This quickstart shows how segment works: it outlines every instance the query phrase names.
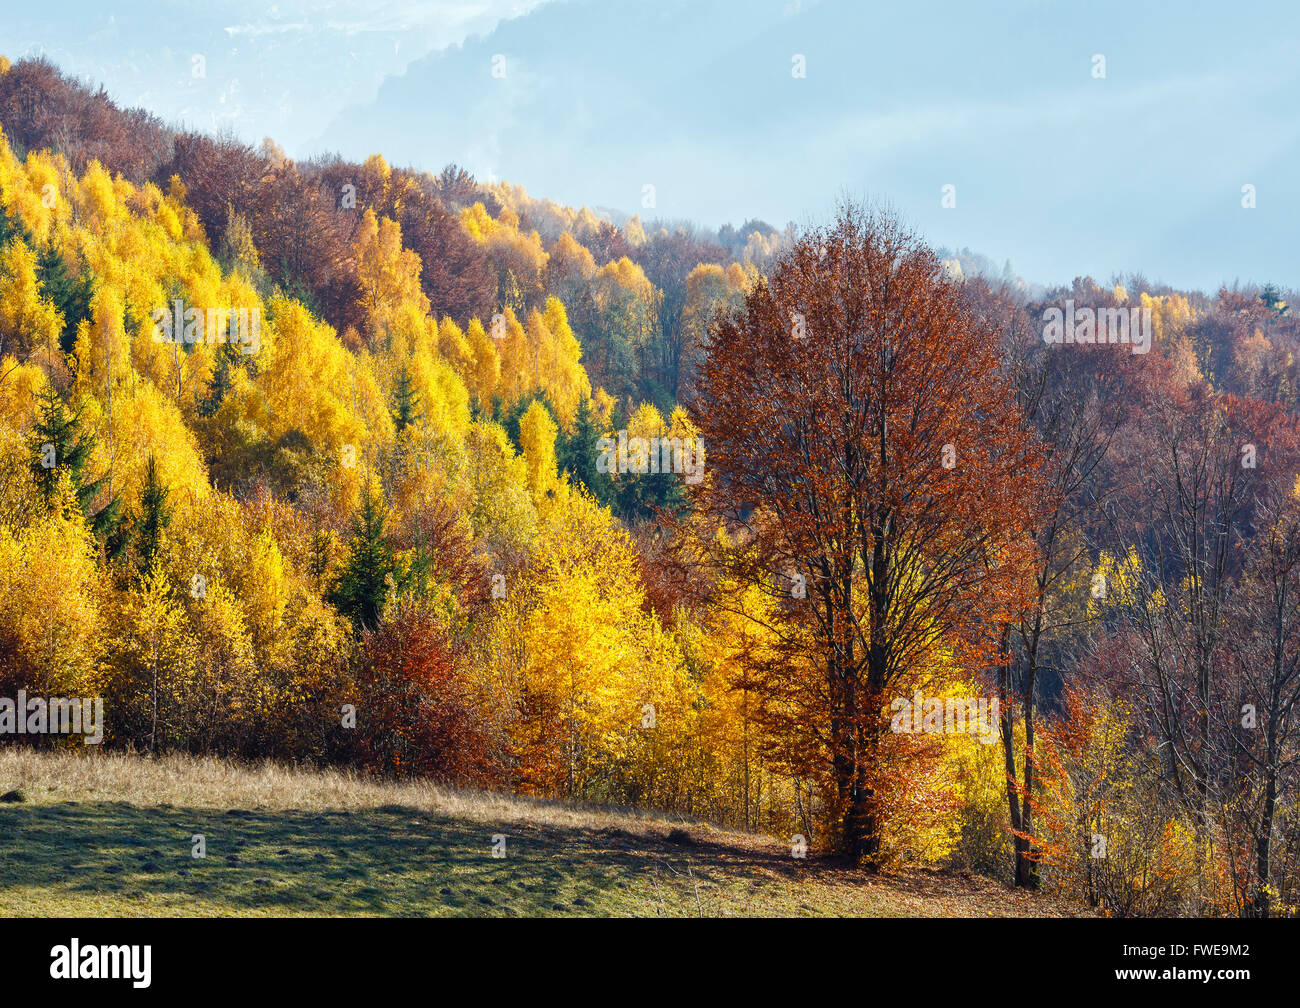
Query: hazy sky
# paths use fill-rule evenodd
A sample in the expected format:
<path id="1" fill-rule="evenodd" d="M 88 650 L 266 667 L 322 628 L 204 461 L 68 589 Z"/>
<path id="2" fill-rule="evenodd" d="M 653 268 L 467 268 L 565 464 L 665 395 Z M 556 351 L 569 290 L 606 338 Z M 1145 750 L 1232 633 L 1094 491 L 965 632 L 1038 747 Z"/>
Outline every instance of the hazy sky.
<path id="1" fill-rule="evenodd" d="M 255 3 L 243 0 L 5 3 L 0 11 L 0 51 L 14 58 L 41 51 L 72 73 L 103 82 L 115 99 L 203 129 L 230 128 L 253 142 L 271 134 L 295 156 L 331 148 L 356 159 L 378 149 L 395 163 L 435 169 L 452 160 L 560 201 L 716 224 L 757 216 L 777 226 L 822 216 L 841 192 L 887 200 L 936 244 L 971 247 L 1041 283 L 1142 271 L 1149 279 L 1209 289 L 1238 278 L 1300 287 L 1300 5 L 1289 3 L 993 2 L 877 4 L 836 0 L 520 0 Z M 1244 185 L 1255 186 L 1255 209 L 1242 208 Z M 941 204 L 945 185 L 955 186 L 956 207 Z M 1105 56 L 1105 77 L 1094 76 L 1097 55 Z M 791 74 L 801 56 L 807 77 Z"/>
<path id="2" fill-rule="evenodd" d="M 230 128 L 255 141 L 269 134 L 289 150 L 304 147 L 343 107 L 373 98 L 380 84 L 422 56 L 492 29 L 501 18 L 520 15 L 537 6 L 541 0 L 286 0 L 274 3 L 251 0 L 23 0 L 0 0 L 0 51 L 12 59 L 41 53 L 75 76 L 103 84 L 119 104 L 144 106 L 165 120 L 207 130 Z M 203 76 L 195 76 L 195 56 L 203 59 Z"/>

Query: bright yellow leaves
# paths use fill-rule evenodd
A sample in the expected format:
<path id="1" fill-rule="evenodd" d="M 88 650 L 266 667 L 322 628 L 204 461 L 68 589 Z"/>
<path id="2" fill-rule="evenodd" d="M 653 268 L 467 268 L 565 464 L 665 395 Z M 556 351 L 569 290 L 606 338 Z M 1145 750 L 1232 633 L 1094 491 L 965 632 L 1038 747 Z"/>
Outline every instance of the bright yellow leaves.
<path id="1" fill-rule="evenodd" d="M 2 133 L 0 133 L 0 205 L 10 218 L 21 220 L 33 237 L 38 246 L 43 246 L 49 239 L 56 221 L 67 218 L 70 209 L 67 189 L 74 181 L 62 157 L 36 152 L 29 154 L 25 163 L 18 163 Z"/>
<path id="2" fill-rule="evenodd" d="M 1095 619 L 1119 606 L 1132 606 L 1138 603 L 1137 584 L 1142 572 L 1140 560 L 1135 547 L 1131 547 L 1126 555 L 1116 556 L 1107 551 L 1101 551 L 1096 566 L 1089 570 L 1081 570 L 1077 578 L 1067 582 L 1064 590 L 1078 600 L 1083 600 L 1083 611 L 1089 619 Z M 1067 598 L 1066 607 L 1072 607 L 1072 601 Z"/>
<path id="3" fill-rule="evenodd" d="M 417 399 L 420 421 L 433 431 L 457 443 L 462 442 L 470 424 L 469 395 L 463 381 L 446 361 L 432 352 L 430 348 L 424 346 L 411 358 L 409 374 Z"/>
<path id="4" fill-rule="evenodd" d="M 463 330 L 450 318 L 444 317 L 437 330 L 437 353 L 460 374 L 467 374 L 472 368 L 475 355 Z"/>
<path id="5" fill-rule="evenodd" d="M 345 443 L 360 447 L 367 439 L 367 419 L 374 420 L 380 437 L 391 436 L 391 423 L 385 407 L 380 413 L 381 399 L 374 376 L 343 347 L 330 327 L 315 320 L 301 304 L 278 296 L 271 304 L 273 320 L 271 340 L 264 338 L 262 387 L 267 399 L 269 431 L 274 439 L 292 428 L 305 432 L 321 448 L 337 453 Z M 371 427 L 370 436 L 376 436 L 376 428 Z"/>
<path id="6" fill-rule="evenodd" d="M 94 465 L 96 476 L 112 468 L 111 482 L 114 492 L 121 492 L 127 500 L 134 501 L 144 480 L 147 461 L 151 455 L 155 457 L 159 478 L 174 498 L 201 501 L 210 493 L 206 470 L 195 435 L 186 425 L 173 401 L 150 383 L 138 382 L 120 384 L 113 395 L 111 427 L 107 413 L 96 399 L 88 401 L 86 418 L 98 432 Z"/>
<path id="7" fill-rule="evenodd" d="M 508 306 L 500 320 L 494 320 L 494 325 L 503 334 L 496 338 L 498 342 L 501 366 L 498 394 L 507 403 L 512 403 L 531 390 L 530 371 L 531 355 L 529 340 L 522 325 Z"/>
<path id="8" fill-rule="evenodd" d="M 58 310 L 41 295 L 35 271 L 36 259 L 34 252 L 19 238 L 11 242 L 5 260 L 0 263 L 0 359 L 9 354 L 23 361 L 35 353 L 50 354 L 57 351 L 63 322 Z"/>
<path id="9" fill-rule="evenodd" d="M 465 333 L 447 319 L 438 330 L 438 350 L 461 375 L 472 402 L 482 411 L 490 411 L 495 401 L 508 406 L 541 392 L 552 405 L 563 429 L 570 430 L 580 404 L 592 396 L 590 380 L 580 361 L 581 348 L 570 325 L 564 306 L 558 298 L 548 297 L 542 310 L 532 309 L 523 323 L 509 306 L 486 326 L 479 319 L 472 319 Z"/>
<path id="10" fill-rule="evenodd" d="M 1173 379 L 1183 384 L 1190 384 L 1201 380 L 1203 376 L 1199 356 L 1204 351 L 1194 345 L 1188 330 L 1196 318 L 1196 312 L 1185 296 L 1175 293 L 1163 296 L 1151 296 L 1143 292 L 1140 299 L 1142 310 L 1151 312 L 1151 327 L 1153 343 L 1173 365 Z"/>
<path id="11" fill-rule="evenodd" d="M 250 628 L 259 647 L 264 651 L 275 647 L 281 638 L 285 610 L 289 596 L 289 585 L 285 563 L 277 543 L 268 530 L 262 529 L 248 553 L 240 595 L 245 602 Z"/>
<path id="12" fill-rule="evenodd" d="M 518 215 L 508 208 L 502 211 L 498 219 L 493 220 L 481 202 L 462 211 L 461 220 L 467 232 L 484 246 L 498 274 L 498 304 L 521 312 L 539 300 L 543 287 L 543 273 L 547 264 L 547 254 L 536 231 L 524 235 L 518 228 Z"/>
<path id="13" fill-rule="evenodd" d="M 558 485 L 555 444 L 558 429 L 541 403 L 534 400 L 520 421 L 520 440 L 527 466 L 527 482 L 535 497 L 540 501 L 553 494 Z"/>
<path id="14" fill-rule="evenodd" d="M 645 622 L 638 618 L 641 601 L 636 555 L 624 530 L 584 495 L 575 492 L 568 507 L 553 513 L 541 541 L 542 548 L 532 586 L 535 602 L 522 627 L 529 659 L 523 671 L 522 717 L 516 728 L 529 737 L 532 784 L 536 789 L 573 795 L 589 793 L 599 769 L 618 761 L 641 726 L 643 704 L 651 701 L 642 641 L 637 637 Z"/>
<path id="15" fill-rule="evenodd" d="M 1152 296 L 1142 292 L 1140 299 L 1142 309 L 1151 311 L 1152 320 L 1152 332 L 1156 346 L 1162 346 L 1165 340 L 1181 335 L 1195 319 L 1197 313 L 1185 296 L 1177 293 L 1161 296 Z"/>
<path id="16" fill-rule="evenodd" d="M 480 242 L 487 242 L 497 229 L 497 225 L 481 202 L 476 203 L 462 211 L 461 220 L 462 224 L 471 237 Z"/>
<path id="17" fill-rule="evenodd" d="M 738 307 L 757 275 L 753 270 L 748 272 L 739 264 L 733 263 L 725 268 L 716 264 L 699 264 L 688 274 L 686 297 L 683 313 L 683 324 L 695 342 L 703 342 L 707 326 L 717 312 Z"/>
<path id="18" fill-rule="evenodd" d="M 358 262 L 358 276 L 362 293 L 362 303 L 371 329 L 372 345 L 387 343 L 392 328 L 403 315 L 407 315 L 406 324 L 411 325 L 409 313 L 414 312 L 417 321 L 428 313 L 430 305 L 420 286 L 421 262 L 413 251 L 403 248 L 400 225 L 388 218 L 378 219 L 372 210 L 366 209 L 352 246 Z"/>
<path id="19" fill-rule="evenodd" d="M 82 323 L 76 338 L 74 352 L 78 362 L 78 390 L 107 399 L 111 382 L 129 378 L 132 364 L 130 343 L 125 328 L 125 308 L 121 292 L 109 285 L 101 285 L 91 298 L 91 321 Z M 157 379 L 175 387 L 184 384 L 186 369 L 176 360 L 166 360 L 159 365 Z"/>
<path id="20" fill-rule="evenodd" d="M 24 430 L 35 417 L 37 395 L 45 389 L 48 383 L 45 373 L 38 364 L 21 364 L 12 356 L 0 357 L 0 427 L 15 431 Z"/>
<path id="21" fill-rule="evenodd" d="M 527 488 L 527 466 L 524 458 L 516 454 L 500 425 L 481 422 L 472 425 L 466 439 L 466 478 L 471 499 L 468 515 L 474 534 L 495 552 L 530 547 L 536 533 L 536 510 Z"/>
<path id="22" fill-rule="evenodd" d="M 653 310 L 655 290 L 639 264 L 624 256 L 618 260 L 608 263 L 596 272 L 592 280 L 593 295 L 602 311 L 617 313 L 648 313 Z M 638 319 L 638 325 L 650 325 L 649 318 L 643 322 Z"/>
<path id="23" fill-rule="evenodd" d="M 19 530 L 0 523 L 0 641 L 0 681 L 16 675 L 31 687 L 52 694 L 95 696 L 99 691 L 98 671 L 101 625 L 100 586 L 93 541 L 75 506 L 69 516 L 57 509 Z"/>
<path id="24" fill-rule="evenodd" d="M 488 335 L 482 323 L 477 318 L 470 321 L 466 336 L 471 358 L 468 371 L 462 373 L 479 409 L 490 409 L 501 375 L 501 362 L 495 343 Z"/>
<path id="25" fill-rule="evenodd" d="M 536 329 L 538 333 L 544 332 L 548 338 L 539 367 L 538 384 L 554 407 L 561 426 L 564 430 L 571 430 L 580 404 L 591 397 L 592 389 L 587 373 L 580 363 L 581 347 L 569 323 L 563 303 L 558 298 L 549 297 Z"/>
<path id="26" fill-rule="evenodd" d="M 118 195 L 111 175 L 97 162 L 91 162 L 81 183 L 77 206 L 78 212 L 86 218 L 87 229 L 93 233 L 113 237 L 119 223 L 125 223 L 125 212 L 118 199 Z"/>

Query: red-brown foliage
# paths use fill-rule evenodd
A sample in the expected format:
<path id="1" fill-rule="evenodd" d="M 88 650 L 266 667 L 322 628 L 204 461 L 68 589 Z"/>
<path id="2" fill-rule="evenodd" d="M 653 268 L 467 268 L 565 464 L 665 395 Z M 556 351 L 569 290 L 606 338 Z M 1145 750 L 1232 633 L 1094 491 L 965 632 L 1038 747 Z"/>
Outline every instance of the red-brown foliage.
<path id="1" fill-rule="evenodd" d="M 385 774 L 425 776 L 459 785 L 490 785 L 500 778 L 497 755 L 501 750 L 489 715 L 479 704 L 465 672 L 461 653 L 429 611 L 416 607 L 402 612 L 362 638 L 363 651 L 357 674 L 357 719 L 358 745 L 363 765 Z"/>
<path id="2" fill-rule="evenodd" d="M 157 118 L 139 109 L 121 110 L 102 88 L 94 92 L 61 73 L 54 65 L 43 59 L 19 61 L 0 80 L 0 122 L 7 136 L 27 150 L 48 149 L 63 153 L 78 174 L 94 159 L 110 171 L 121 174 L 137 182 L 145 180 L 171 155 L 172 135 Z"/>
<path id="3" fill-rule="evenodd" d="M 883 710 L 892 692 L 907 687 L 948 646 L 968 669 L 994 664 L 986 627 L 1020 606 L 1042 494 L 1039 450 L 1001 370 L 997 334 L 969 310 L 959 286 L 945 277 L 936 255 L 887 216 L 845 205 L 832 227 L 805 234 L 777 263 L 769 282 L 752 290 L 739 316 L 719 321 L 711 340 L 696 408 L 710 471 L 696 502 L 731 530 L 738 546 L 713 551 L 730 578 L 774 592 L 801 631 L 788 635 L 788 668 L 775 670 L 763 686 L 779 701 L 768 710 L 787 753 L 801 747 L 816 760 L 797 772 L 826 779 L 844 852 L 872 865 L 879 853 L 887 766 Z M 788 581 L 797 574 L 806 578 L 806 595 L 792 596 Z"/>

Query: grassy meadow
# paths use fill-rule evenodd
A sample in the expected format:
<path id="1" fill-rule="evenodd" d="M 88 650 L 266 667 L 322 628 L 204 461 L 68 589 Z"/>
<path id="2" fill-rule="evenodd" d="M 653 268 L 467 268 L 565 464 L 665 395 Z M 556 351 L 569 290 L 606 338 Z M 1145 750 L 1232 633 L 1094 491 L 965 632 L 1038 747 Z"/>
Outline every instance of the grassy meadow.
<path id="1" fill-rule="evenodd" d="M 6 748 L 0 756 L 0 843 L 0 917 L 21 916 L 980 916 L 1073 915 L 1079 910 L 1045 897 L 1013 892 L 993 880 L 919 870 L 872 876 L 820 859 L 797 860 L 776 840 L 653 815 L 594 809 L 495 794 L 455 791 L 423 783 L 382 783 L 338 772 L 176 757 L 153 760 L 132 755 L 32 751 Z M 204 836 L 206 857 L 192 857 L 194 834 Z M 505 836 L 505 857 L 493 857 L 493 837 Z"/>

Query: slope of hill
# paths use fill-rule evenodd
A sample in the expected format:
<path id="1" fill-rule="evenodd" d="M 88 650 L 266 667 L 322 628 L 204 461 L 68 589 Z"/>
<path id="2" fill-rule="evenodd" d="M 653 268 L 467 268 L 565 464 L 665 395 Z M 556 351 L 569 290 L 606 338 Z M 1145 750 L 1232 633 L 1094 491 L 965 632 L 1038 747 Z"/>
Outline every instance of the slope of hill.
<path id="1" fill-rule="evenodd" d="M 0 758 L 0 863 L 0 916 L 234 915 L 593 916 L 1066 916 L 1086 912 L 1058 900 L 1009 890 L 993 880 L 909 869 L 876 878 L 817 860 L 797 861 L 774 839 L 651 815 L 595 810 L 495 794 L 454 791 L 425 784 L 382 784 L 339 773 L 172 757 L 156 761 L 128 755 L 45 753 L 7 749 Z M 193 857 L 196 834 L 205 838 L 206 858 Z M 505 836 L 505 857 L 493 857 L 494 837 Z"/>
<path id="2" fill-rule="evenodd" d="M 826 213 L 833 194 L 844 189 L 886 198 L 936 243 L 979 246 L 1043 281 L 1144 269 L 1166 282 L 1212 288 L 1236 276 L 1261 280 L 1294 263 L 1289 172 L 1297 137 L 1285 127 L 1296 74 L 1284 27 L 1270 37 L 1255 26 L 1278 21 L 1272 5 L 1253 3 L 1231 9 L 1199 2 L 1185 19 L 1110 1 L 1054 6 L 1049 18 L 1033 3 L 946 6 L 858 4 L 842 0 L 800 0 L 627 3 L 569 0 L 543 4 L 487 33 L 405 64 L 363 102 L 345 102 L 309 151 L 339 151 L 355 160 L 380 150 L 395 163 L 435 167 L 454 160 L 484 178 L 490 173 L 565 203 L 600 203 L 647 215 L 642 186 L 654 184 L 657 213 L 715 225 L 753 214 L 781 225 Z M 1064 156 L 1083 136 L 1105 137 L 1124 153 L 1099 160 Z M 1242 213 L 1241 184 L 1276 193 L 1274 209 Z M 1124 228 L 1097 228 L 1094 222 L 1118 204 L 1134 213 Z M 1215 257 L 1201 255 L 1206 228 L 1220 234 Z M 950 183 L 962 194 L 954 207 L 943 207 L 940 189 Z M 1093 54 L 1105 55 L 1110 76 L 1092 77 Z"/>

